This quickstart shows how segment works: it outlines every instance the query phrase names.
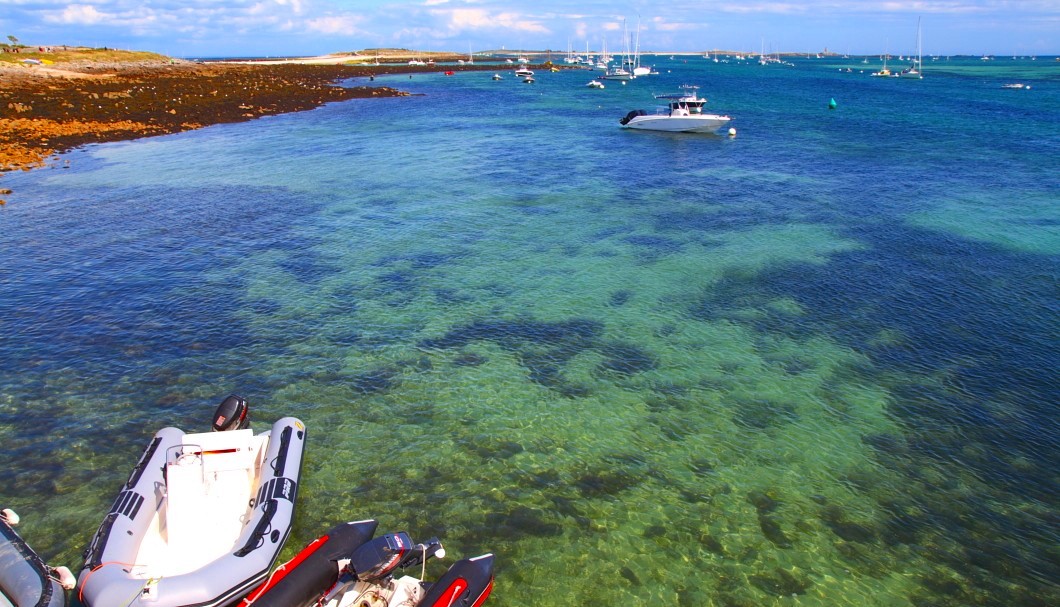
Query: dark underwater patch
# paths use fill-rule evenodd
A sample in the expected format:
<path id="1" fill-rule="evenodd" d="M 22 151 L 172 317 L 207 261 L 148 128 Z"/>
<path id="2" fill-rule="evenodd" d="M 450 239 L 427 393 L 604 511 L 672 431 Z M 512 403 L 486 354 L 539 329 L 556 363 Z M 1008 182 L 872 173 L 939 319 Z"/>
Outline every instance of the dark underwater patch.
<path id="1" fill-rule="evenodd" d="M 792 548 L 792 543 L 782 529 L 779 523 L 772 517 L 765 514 L 759 513 L 758 518 L 760 528 L 764 536 L 778 548 Z"/>
<path id="2" fill-rule="evenodd" d="M 764 399 L 740 400 L 735 403 L 733 419 L 736 423 L 754 430 L 763 430 L 795 421 L 797 417 L 794 406 L 790 403 L 776 401 Z"/>
<path id="3" fill-rule="evenodd" d="M 275 300 L 270 298 L 257 298 L 247 301 L 244 306 L 244 309 L 254 314 L 263 315 L 272 315 L 278 313 L 282 308 L 281 304 Z"/>
<path id="4" fill-rule="evenodd" d="M 411 254 L 392 255 L 383 257 L 378 260 L 375 265 L 380 266 L 387 266 L 403 264 L 408 264 L 411 268 L 418 269 L 432 269 L 452 262 L 460 258 L 463 255 L 456 253 L 445 253 L 432 251 Z"/>
<path id="5" fill-rule="evenodd" d="M 559 535 L 562 531 L 561 525 L 550 520 L 546 512 L 541 510 L 519 505 L 509 511 L 493 512 L 486 515 L 484 519 L 487 526 L 492 529 L 495 536 L 510 541 L 522 539 L 529 537 L 545 537 Z"/>
<path id="6" fill-rule="evenodd" d="M 670 238 L 652 235 L 630 235 L 622 239 L 629 244 L 646 249 L 658 254 L 671 254 L 679 252 L 683 246 L 681 242 Z"/>
<path id="7" fill-rule="evenodd" d="M 613 293 L 612 294 L 609 299 L 609 305 L 613 307 L 620 307 L 626 305 L 633 296 L 633 292 L 629 290 L 620 290 Z"/>
<path id="8" fill-rule="evenodd" d="M 383 273 L 376 277 L 375 282 L 381 287 L 384 294 L 390 294 L 407 291 L 415 286 L 415 274 L 410 270 L 396 270 Z"/>
<path id="9" fill-rule="evenodd" d="M 778 566 L 770 573 L 763 573 L 750 576 L 751 583 L 756 587 L 772 596 L 790 597 L 805 594 L 808 589 L 813 586 L 813 582 L 803 574 L 792 572 Z"/>
<path id="10" fill-rule="evenodd" d="M 477 435 L 460 441 L 464 446 L 484 460 L 499 459 L 507 459 L 515 455 L 524 451 L 523 446 L 517 442 L 484 435 Z"/>
<path id="11" fill-rule="evenodd" d="M 851 542 L 865 543 L 874 542 L 877 538 L 876 530 L 866 525 L 849 521 L 842 509 L 834 505 L 827 505 L 822 511 L 820 517 L 833 533 L 844 540 Z"/>
<path id="12" fill-rule="evenodd" d="M 631 375 L 655 369 L 658 365 L 657 359 L 645 349 L 633 343 L 619 342 L 615 341 L 602 344 L 598 349 L 606 358 L 598 367 L 601 371 L 623 375 Z"/>
<path id="13" fill-rule="evenodd" d="M 760 515 L 769 514 L 773 512 L 779 507 L 780 503 L 767 492 L 759 490 L 752 490 L 747 495 L 747 501 L 752 504 Z"/>
<path id="14" fill-rule="evenodd" d="M 547 322 L 524 319 L 520 320 L 479 320 L 451 330 L 444 336 L 420 341 L 420 346 L 427 349 L 458 349 L 476 341 L 490 341 L 515 354 L 520 362 L 528 370 L 531 381 L 571 397 L 580 397 L 588 394 L 588 388 L 568 382 L 563 375 L 563 367 L 568 361 L 584 351 L 597 347 L 597 338 L 603 328 L 602 322 L 584 319 L 555 322 Z"/>
<path id="15" fill-rule="evenodd" d="M 627 566 L 623 566 L 620 570 L 620 575 L 629 582 L 632 586 L 641 586 L 642 584 L 639 578 L 633 570 Z"/>
<path id="16" fill-rule="evenodd" d="M 485 356 L 472 352 L 462 351 L 452 360 L 454 365 L 464 367 L 472 367 L 479 366 L 487 362 L 488 360 Z"/>
<path id="17" fill-rule="evenodd" d="M 293 275 L 299 282 L 311 285 L 315 285 L 325 278 L 341 272 L 341 268 L 337 267 L 326 262 L 321 255 L 308 248 L 304 248 L 296 252 L 286 255 L 277 264 L 280 269 Z"/>
<path id="18" fill-rule="evenodd" d="M 603 469 L 586 473 L 575 480 L 574 485 L 585 498 L 615 498 L 622 492 L 639 484 L 640 480 L 634 472 L 618 469 Z"/>
<path id="19" fill-rule="evenodd" d="M 684 419 L 673 415 L 661 415 L 653 414 L 648 416 L 648 422 L 657 428 L 662 436 L 674 441 L 682 441 L 697 434 L 700 430 L 697 424 L 691 423 L 688 419 Z"/>
<path id="20" fill-rule="evenodd" d="M 391 389 L 399 383 L 400 379 L 400 374 L 399 370 L 389 367 L 379 367 L 358 373 L 350 377 L 349 382 L 350 386 L 358 393 L 365 395 L 381 393 Z"/>
<path id="21" fill-rule="evenodd" d="M 473 341 L 491 341 L 511 350 L 519 350 L 524 344 L 534 344 L 571 349 L 579 351 L 589 348 L 604 326 L 598 321 L 579 319 L 557 322 L 526 320 L 478 320 L 464 326 L 453 329 L 440 338 L 421 341 L 422 346 L 428 348 L 448 348 L 461 347 Z"/>

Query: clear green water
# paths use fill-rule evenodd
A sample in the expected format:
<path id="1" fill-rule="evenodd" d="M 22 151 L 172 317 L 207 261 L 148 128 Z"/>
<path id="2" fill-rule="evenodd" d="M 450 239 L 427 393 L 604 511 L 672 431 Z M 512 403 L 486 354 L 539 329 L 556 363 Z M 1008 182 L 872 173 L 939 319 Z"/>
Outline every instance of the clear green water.
<path id="1" fill-rule="evenodd" d="M 494 605 L 1043 605 L 1057 602 L 1058 313 L 1060 68 L 1041 60 L 1017 65 L 1029 92 L 1000 89 L 1017 73 L 967 60 L 927 67 L 924 82 L 881 80 L 808 59 L 789 69 L 658 58 L 661 76 L 599 91 L 584 88 L 586 73 L 543 74 L 533 86 L 476 72 L 375 80 L 425 96 L 335 104 L 318 110 L 154 139 L 92 147 L 66 155 L 72 166 L 3 177 L 15 193 L 0 214 L 0 247 L 7 261 L 0 275 L 0 434 L 4 505 L 23 511 L 23 535 L 52 562 L 77 568 L 84 547 L 155 429 L 169 424 L 198 431 L 229 391 L 248 397 L 258 429 L 288 413 L 304 420 L 311 432 L 290 554 L 338 521 L 375 517 L 383 528 L 441 537 L 451 555 L 498 554 Z M 735 138 L 625 132 L 617 118 L 686 82 L 701 84 L 713 110 L 734 115 Z"/>

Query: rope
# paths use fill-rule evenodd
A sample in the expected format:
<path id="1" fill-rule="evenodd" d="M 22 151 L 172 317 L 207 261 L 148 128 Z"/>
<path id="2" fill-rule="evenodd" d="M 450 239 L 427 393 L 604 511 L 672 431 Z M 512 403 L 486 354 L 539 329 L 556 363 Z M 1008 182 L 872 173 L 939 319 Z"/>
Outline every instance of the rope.
<path id="1" fill-rule="evenodd" d="M 420 580 L 422 581 L 425 577 L 426 561 L 427 560 L 426 555 L 426 545 L 421 543 L 422 549 L 422 564 Z"/>
<path id="2" fill-rule="evenodd" d="M 137 564 L 114 561 L 108 561 L 100 564 L 90 570 L 81 584 L 78 594 L 78 600 L 83 602 L 83 594 L 84 588 L 92 574 L 93 574 L 105 565 L 114 565 L 112 564 L 129 566 L 130 568 L 142 566 Z"/>

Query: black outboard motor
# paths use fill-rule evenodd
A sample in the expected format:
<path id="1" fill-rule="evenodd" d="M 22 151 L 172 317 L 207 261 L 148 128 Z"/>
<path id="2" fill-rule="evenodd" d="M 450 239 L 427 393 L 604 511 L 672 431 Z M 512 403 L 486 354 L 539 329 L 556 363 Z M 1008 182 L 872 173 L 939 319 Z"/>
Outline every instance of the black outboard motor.
<path id="1" fill-rule="evenodd" d="M 629 123 L 632 119 L 638 116 L 643 116 L 648 114 L 643 110 L 631 110 L 624 118 L 620 119 L 620 124 L 625 125 Z"/>
<path id="2" fill-rule="evenodd" d="M 214 414 L 212 427 L 214 431 L 223 431 L 247 429 L 250 425 L 248 406 L 246 400 L 237 395 L 233 394 L 225 398 L 219 406 Z"/>
<path id="3" fill-rule="evenodd" d="M 416 555 L 409 553 L 416 547 L 406 532 L 399 532 L 382 535 L 365 543 L 354 550 L 350 558 L 349 568 L 358 580 L 366 582 L 375 582 L 384 578 L 400 566 L 405 566 L 405 561 L 414 559 Z"/>

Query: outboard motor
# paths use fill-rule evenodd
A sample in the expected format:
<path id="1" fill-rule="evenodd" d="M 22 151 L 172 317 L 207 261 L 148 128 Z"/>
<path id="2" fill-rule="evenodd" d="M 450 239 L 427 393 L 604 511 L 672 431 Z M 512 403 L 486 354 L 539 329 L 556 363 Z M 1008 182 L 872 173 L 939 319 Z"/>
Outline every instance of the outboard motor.
<path id="1" fill-rule="evenodd" d="M 358 547 L 351 555 L 349 567 L 358 580 L 368 582 L 375 582 L 387 576 L 403 562 L 409 555 L 410 550 L 414 548 L 411 538 L 404 532 L 398 532 L 384 535 L 367 542 Z"/>
<path id="2" fill-rule="evenodd" d="M 219 431 L 240 430 L 249 428 L 250 424 L 248 406 L 246 400 L 237 395 L 233 394 L 225 398 L 219 406 L 214 414 L 212 427 L 214 431 Z"/>
<path id="3" fill-rule="evenodd" d="M 638 116 L 643 116 L 647 114 L 644 110 L 631 110 L 625 117 L 620 120 L 620 125 L 625 125 L 629 123 L 632 119 Z"/>

